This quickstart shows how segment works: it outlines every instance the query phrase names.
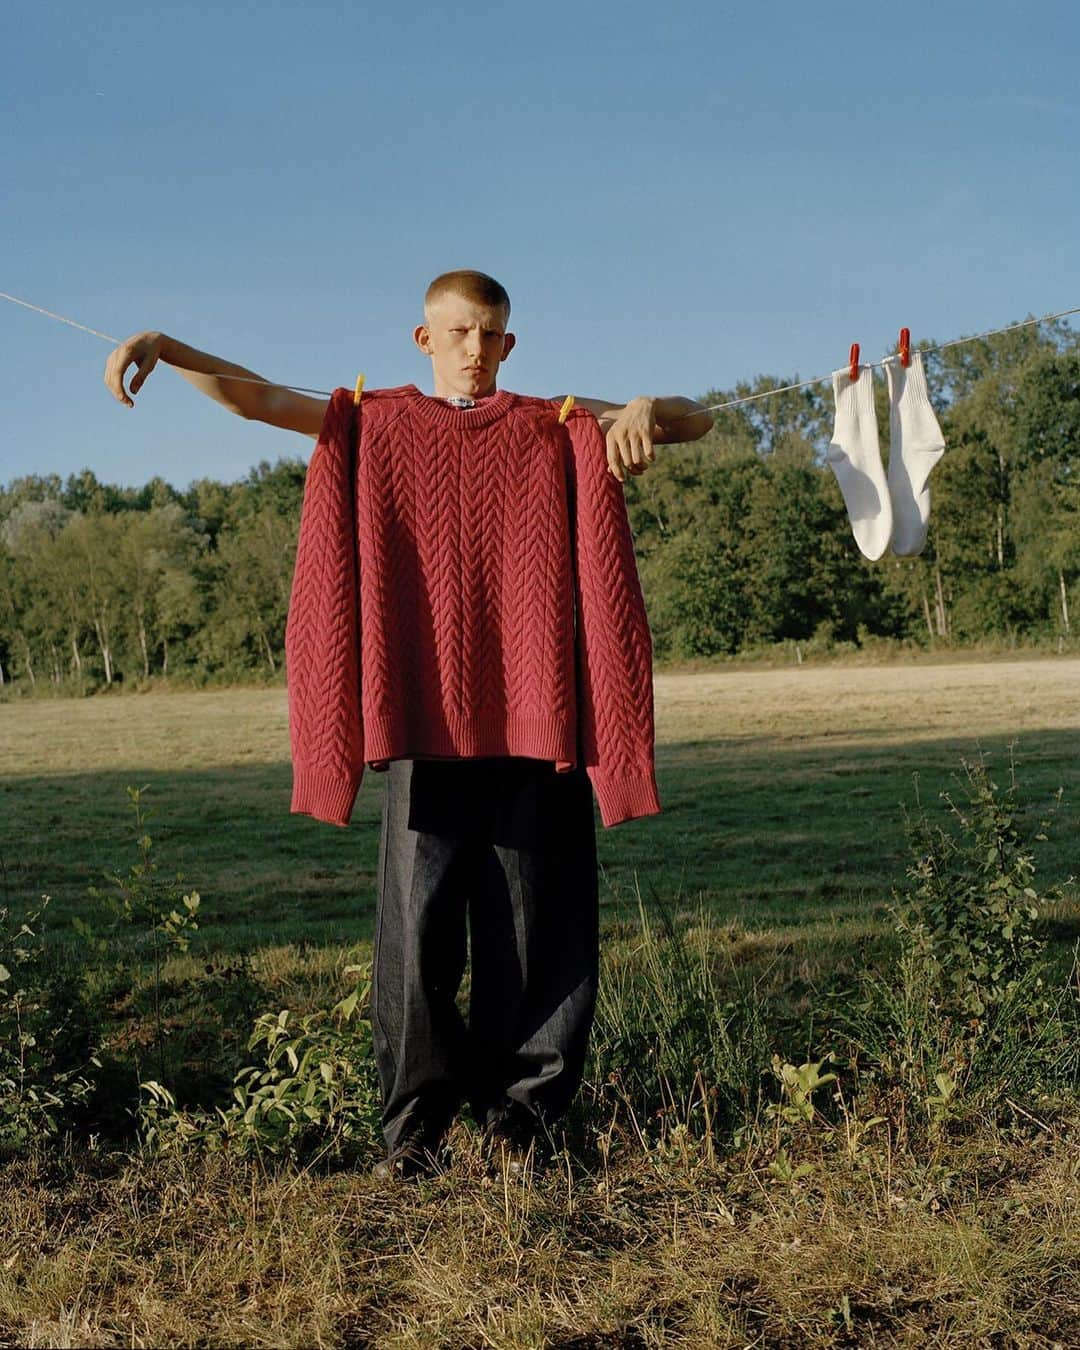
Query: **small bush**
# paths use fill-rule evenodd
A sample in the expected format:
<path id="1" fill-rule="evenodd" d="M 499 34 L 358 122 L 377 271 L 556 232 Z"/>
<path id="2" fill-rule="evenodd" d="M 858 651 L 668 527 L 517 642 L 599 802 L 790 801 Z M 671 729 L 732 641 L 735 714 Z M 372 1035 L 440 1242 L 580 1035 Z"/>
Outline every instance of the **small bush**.
<path id="1" fill-rule="evenodd" d="M 908 874 L 914 885 L 897 910 L 898 929 L 915 957 L 919 971 L 942 1013 L 985 1029 L 996 1011 L 1009 1002 L 1018 986 L 1044 961 L 1044 944 L 1035 928 L 1047 899 L 1034 889 L 1035 866 L 1034 843 L 1045 840 L 1046 820 L 1032 838 L 1025 838 L 1014 771 L 1007 789 L 1000 790 L 983 762 L 964 763 L 966 803 L 959 805 L 944 795 L 954 822 L 952 829 L 930 821 L 924 812 L 915 819 L 912 834 L 918 857 Z M 1045 1001 L 1037 997 L 1031 1011 L 1035 1016 L 1045 1011 Z"/>
<path id="2" fill-rule="evenodd" d="M 92 1090 L 92 1076 L 98 1065 L 94 1048 L 74 1028 L 77 999 L 66 1000 L 64 983 L 43 970 L 40 918 L 50 899 L 43 895 L 40 908 L 17 920 L 7 907 L 0 908 L 0 1151 L 21 1151 L 34 1141 L 59 1135 Z M 72 1050 L 82 1052 L 79 1063 L 72 1064 Z"/>
<path id="3" fill-rule="evenodd" d="M 243 1067 L 235 1077 L 230 1104 L 213 1112 L 179 1110 L 175 1097 L 163 1084 L 153 1081 L 142 1084 L 140 1127 L 145 1146 L 156 1152 L 198 1147 L 210 1150 L 226 1149 L 239 1154 L 259 1152 L 300 1162 L 316 1157 L 344 1162 L 372 1151 L 379 1133 L 380 1108 L 369 1021 L 359 1016 L 371 988 L 368 969 L 348 966 L 346 973 L 359 976 L 353 989 L 329 1011 L 294 1018 L 288 1009 L 258 1017 L 248 1043 L 249 1050 L 262 1049 L 260 1063 Z"/>
<path id="4" fill-rule="evenodd" d="M 943 824 L 921 810 L 910 827 L 913 856 L 907 893 L 898 897 L 893 912 L 900 943 L 899 959 L 893 976 L 866 975 L 859 989 L 837 1002 L 836 1031 L 855 1051 L 854 1062 L 860 1076 L 886 1090 L 896 1086 L 917 1103 L 931 1124 L 941 1124 L 963 1108 L 995 1109 L 1005 1097 L 1076 1084 L 1079 1063 L 1080 1003 L 1069 987 L 1053 984 L 1039 920 L 1051 895 L 1036 888 L 1035 847 L 1046 840 L 1047 819 L 1026 830 L 1013 765 L 1004 790 L 991 777 L 985 762 L 963 763 L 963 802 L 943 793 L 949 816 Z"/>

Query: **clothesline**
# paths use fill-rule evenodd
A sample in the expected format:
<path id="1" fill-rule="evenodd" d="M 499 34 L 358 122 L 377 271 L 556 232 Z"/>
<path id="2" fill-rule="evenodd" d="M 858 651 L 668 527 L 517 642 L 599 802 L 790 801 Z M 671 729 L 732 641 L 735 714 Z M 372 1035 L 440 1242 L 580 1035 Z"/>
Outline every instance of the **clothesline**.
<path id="1" fill-rule="evenodd" d="M 923 354 L 942 351 L 954 347 L 981 340 L 988 337 L 1048 322 L 1080 313 L 1080 307 L 1049 314 L 974 335 L 919 349 Z M 707 405 L 705 411 L 714 412 L 728 409 L 783 393 L 795 391 L 831 381 L 832 373 L 784 386 L 771 389 L 718 404 Z M 861 366 L 872 369 L 883 368 L 884 361 L 874 362 L 862 362 Z"/>
<path id="2" fill-rule="evenodd" d="M 1080 314 L 1080 306 L 1012 324 L 967 337 L 919 349 L 924 353 L 941 351 L 997 335 Z M 711 412 L 726 410 L 765 399 L 783 393 L 792 392 L 831 381 L 832 373 L 707 406 L 703 410 Z M 0 298 L 107 341 L 116 346 L 120 345 L 119 339 L 59 314 L 4 292 L 0 292 Z M 216 377 L 237 382 L 264 384 L 318 397 L 330 397 L 331 391 L 322 390 L 267 380 L 259 377 L 228 375 L 223 374 Z M 861 363 L 864 367 L 881 368 L 884 362 Z M 697 410 L 684 416 L 694 416 Z"/>

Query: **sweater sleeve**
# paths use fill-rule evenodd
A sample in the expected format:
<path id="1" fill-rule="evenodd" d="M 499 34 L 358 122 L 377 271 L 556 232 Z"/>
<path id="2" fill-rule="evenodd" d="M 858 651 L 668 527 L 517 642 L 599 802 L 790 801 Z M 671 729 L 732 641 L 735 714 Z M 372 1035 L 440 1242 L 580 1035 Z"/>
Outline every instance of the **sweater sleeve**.
<path id="1" fill-rule="evenodd" d="M 576 637 L 582 741 L 585 763 L 606 827 L 660 811 L 654 768 L 654 718 L 651 638 L 637 572 L 632 539 L 622 486 L 607 470 L 605 440 L 596 419 L 585 410 L 574 412 L 566 422 L 570 440 L 569 473 L 572 499 L 576 598 L 578 617 Z"/>
<path id="2" fill-rule="evenodd" d="M 290 739 L 293 770 L 292 810 L 341 827 L 348 824 L 362 775 L 364 749 L 360 694 L 360 624 L 354 496 L 355 414 L 351 392 L 341 388 L 333 393 L 306 477 L 295 566 L 286 629 L 286 654 Z"/>

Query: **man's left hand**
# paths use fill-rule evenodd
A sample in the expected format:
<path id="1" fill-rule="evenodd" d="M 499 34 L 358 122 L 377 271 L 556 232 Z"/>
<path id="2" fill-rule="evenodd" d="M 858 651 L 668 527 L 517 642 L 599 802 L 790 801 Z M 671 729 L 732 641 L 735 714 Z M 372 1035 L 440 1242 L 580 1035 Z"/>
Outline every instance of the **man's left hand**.
<path id="1" fill-rule="evenodd" d="M 622 408 L 608 410 L 600 416 L 600 423 L 606 434 L 608 470 L 621 482 L 625 481 L 627 473 L 637 476 L 645 472 L 648 465 L 655 461 L 654 438 L 659 430 L 655 418 L 655 399 L 645 396 L 632 399 Z"/>

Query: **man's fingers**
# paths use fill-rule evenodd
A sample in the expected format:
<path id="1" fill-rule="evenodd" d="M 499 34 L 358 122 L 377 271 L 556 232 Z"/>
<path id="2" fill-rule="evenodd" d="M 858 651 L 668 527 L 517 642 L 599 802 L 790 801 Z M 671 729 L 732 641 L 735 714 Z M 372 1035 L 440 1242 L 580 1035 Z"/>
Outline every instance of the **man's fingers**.
<path id="1" fill-rule="evenodd" d="M 620 450 L 621 460 L 624 466 L 631 474 L 638 475 L 646 470 L 650 446 L 647 438 L 643 432 L 631 430 L 626 432 L 620 442 Z"/>
<path id="2" fill-rule="evenodd" d="M 104 382 L 116 399 L 128 407 L 134 407 L 133 396 L 138 392 L 157 363 L 161 347 L 161 339 L 159 334 L 145 333 L 129 338 L 114 349 L 105 363 Z M 130 391 L 124 386 L 128 370 L 134 364 L 137 369 L 130 382 Z"/>
<path id="3" fill-rule="evenodd" d="M 133 406 L 133 402 L 125 391 L 123 381 L 129 361 L 122 360 L 122 354 L 126 348 L 120 347 L 112 352 L 106 363 L 104 381 L 107 387 L 116 399 L 128 407 Z"/>
<path id="4" fill-rule="evenodd" d="M 652 437 L 656 428 L 651 416 L 652 400 L 633 400 L 615 416 L 607 429 L 606 444 L 609 471 L 621 482 L 625 482 L 627 474 L 638 476 L 647 471 L 648 466 L 656 461 Z"/>
<path id="5" fill-rule="evenodd" d="M 157 357 L 147 353 L 139 363 L 137 371 L 130 382 L 130 391 L 132 395 L 137 393 L 156 364 Z"/>
<path id="6" fill-rule="evenodd" d="M 606 442 L 608 469 L 619 482 L 624 482 L 624 472 L 618 446 L 613 436 L 609 433 Z"/>
<path id="7" fill-rule="evenodd" d="M 113 352 L 108 361 L 106 368 L 106 384 L 117 399 L 127 407 L 134 407 L 133 401 L 125 387 L 125 380 L 128 368 L 133 364 L 134 359 L 125 343 Z"/>

